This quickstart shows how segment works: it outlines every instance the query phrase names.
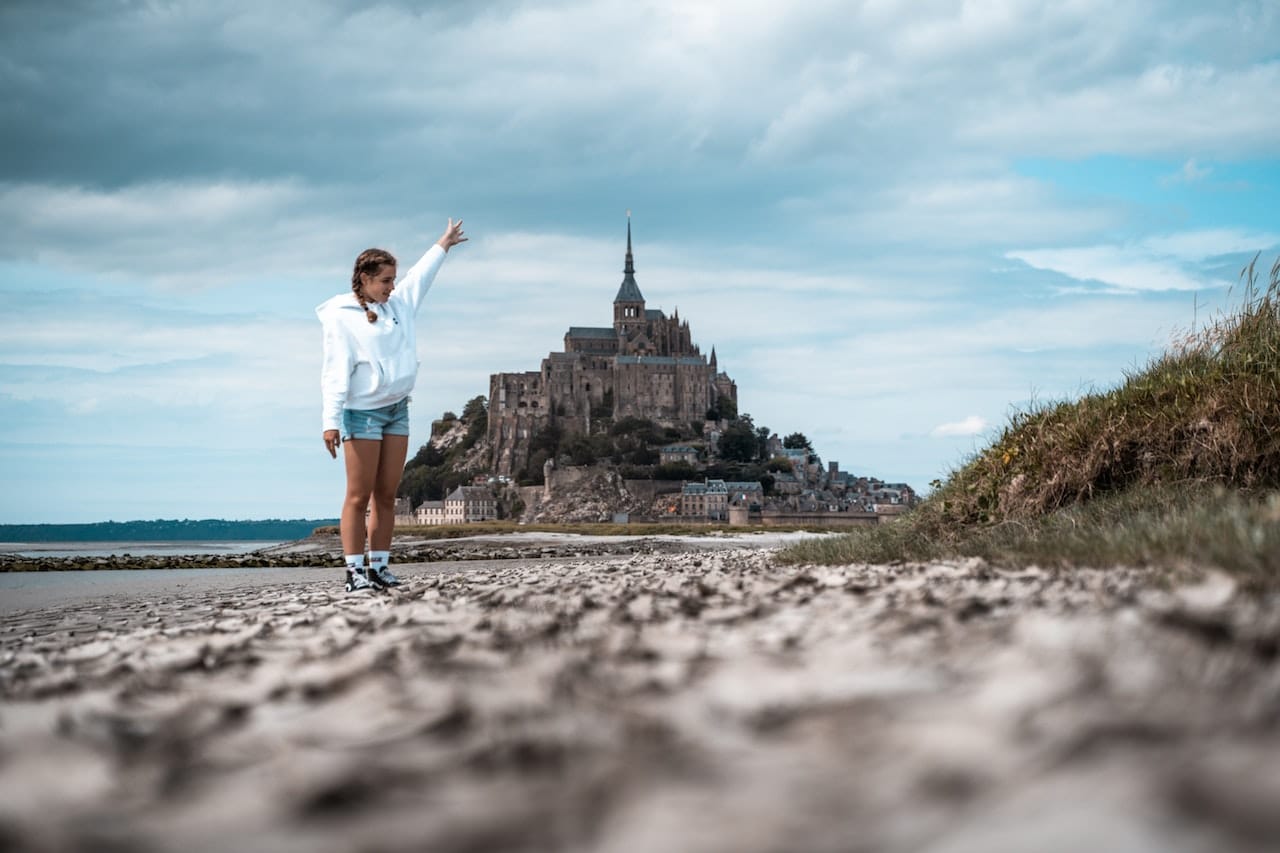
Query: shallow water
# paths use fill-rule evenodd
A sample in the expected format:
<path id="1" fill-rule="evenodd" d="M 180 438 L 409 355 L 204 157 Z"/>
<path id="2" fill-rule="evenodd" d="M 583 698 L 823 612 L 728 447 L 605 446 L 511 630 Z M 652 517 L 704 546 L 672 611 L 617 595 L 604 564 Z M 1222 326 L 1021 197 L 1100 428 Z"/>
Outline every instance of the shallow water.
<path id="1" fill-rule="evenodd" d="M 0 542 L 0 553 L 34 558 L 51 557 L 100 557 L 130 555 L 137 556 L 217 555 L 245 553 L 282 544 L 282 539 L 265 540 L 209 541 L 157 541 L 153 542 L 125 541 L 101 542 Z"/>
<path id="2" fill-rule="evenodd" d="M 125 601 L 154 596 L 183 596 L 297 583 L 318 583 L 330 586 L 335 592 L 341 590 L 343 582 L 342 570 L 331 566 L 295 567 L 190 568 L 184 569 L 110 569 L 86 571 L 0 572 L 0 615 L 53 607 L 72 607 L 94 602 Z M 397 563 L 393 568 L 400 574 L 507 569 L 514 563 L 510 560 L 463 560 L 426 563 Z M 543 559 L 531 558 L 520 562 L 526 566 L 552 562 L 551 558 Z M 580 562 L 601 561 L 608 557 L 581 557 Z"/>

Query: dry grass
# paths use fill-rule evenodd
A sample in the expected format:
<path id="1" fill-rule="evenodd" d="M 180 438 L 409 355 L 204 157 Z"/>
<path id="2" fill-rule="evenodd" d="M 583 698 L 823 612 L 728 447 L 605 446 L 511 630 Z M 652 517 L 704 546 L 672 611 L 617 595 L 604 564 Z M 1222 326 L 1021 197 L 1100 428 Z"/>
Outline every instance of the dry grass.
<path id="1" fill-rule="evenodd" d="M 852 535 L 840 559 L 864 552 L 858 559 L 918 559 L 966 553 L 1024 559 L 1102 562 L 1134 561 L 1133 554 L 1151 553 L 1168 560 L 1177 550 L 1150 546 L 1147 531 L 1164 529 L 1162 512 L 1173 525 L 1202 524 L 1205 532 L 1254 526 L 1251 536 L 1274 543 L 1276 520 L 1269 492 L 1280 487 L 1280 259 L 1276 259 L 1265 288 L 1260 287 L 1253 262 L 1242 272 L 1243 300 L 1239 310 L 1178 341 L 1171 350 L 1112 390 L 1014 415 L 997 440 L 949 477 L 915 512 L 886 529 Z M 1246 544 L 1228 536 L 1229 547 L 1207 546 L 1196 554 L 1216 553 L 1215 562 L 1231 562 L 1230 550 Z M 1068 546 L 1070 538 L 1117 542 L 1103 549 Z M 1112 498 L 1105 513 L 1083 509 L 1101 498 Z M 1054 543 L 1049 550 L 1034 548 L 1037 539 Z M 1196 534 L 1188 530 L 1178 541 L 1188 544 Z M 1194 497 L 1186 506 L 1175 499 L 1181 494 Z M 1059 527 L 1071 537 L 1048 535 Z"/>
<path id="2" fill-rule="evenodd" d="M 1139 487 L 1076 504 L 1032 520 L 1007 520 L 998 524 L 978 525 L 947 540 L 931 537 L 911 517 L 837 538 L 806 541 L 787 549 L 781 557 L 786 562 L 834 564 L 920 561 L 979 556 L 998 566 L 1014 567 L 1028 565 L 1064 569 L 1076 566 L 1157 566 L 1179 568 L 1216 567 L 1238 575 L 1252 588 L 1274 588 L 1280 581 L 1280 493 L 1254 494 L 1214 486 Z"/>

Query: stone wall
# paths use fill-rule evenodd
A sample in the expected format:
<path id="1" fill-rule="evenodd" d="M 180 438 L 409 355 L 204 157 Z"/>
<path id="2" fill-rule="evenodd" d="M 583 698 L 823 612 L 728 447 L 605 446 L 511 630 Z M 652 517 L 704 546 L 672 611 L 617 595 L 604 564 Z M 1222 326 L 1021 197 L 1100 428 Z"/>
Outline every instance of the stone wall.
<path id="1" fill-rule="evenodd" d="M 729 510 L 729 522 L 731 526 L 741 526 L 758 525 L 767 527 L 778 526 L 802 526 L 811 525 L 821 527 L 847 527 L 875 525 L 885 520 L 882 516 L 874 513 L 836 512 L 814 513 L 794 513 L 774 512 L 752 513 L 732 506 Z"/>

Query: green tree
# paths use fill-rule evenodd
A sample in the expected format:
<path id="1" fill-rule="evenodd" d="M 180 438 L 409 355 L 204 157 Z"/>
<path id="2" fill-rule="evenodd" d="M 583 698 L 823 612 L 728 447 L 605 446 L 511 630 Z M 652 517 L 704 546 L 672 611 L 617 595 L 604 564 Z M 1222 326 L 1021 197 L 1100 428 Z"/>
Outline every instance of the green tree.
<path id="1" fill-rule="evenodd" d="M 803 449 L 808 451 L 812 451 L 812 445 L 805 435 L 799 432 L 795 432 L 787 436 L 783 439 L 783 447 L 789 449 Z"/>
<path id="2" fill-rule="evenodd" d="M 602 435 L 589 436 L 577 434 L 563 441 L 561 445 L 561 451 L 569 456 L 571 463 L 575 465 L 592 465 L 603 459 L 610 457 L 615 451 L 613 443 L 608 436 Z"/>
<path id="3" fill-rule="evenodd" d="M 487 400 L 485 396 L 481 395 L 477 395 L 468 401 L 463 410 L 462 416 L 463 420 L 470 422 L 479 417 L 487 417 Z"/>
<path id="4" fill-rule="evenodd" d="M 660 460 L 660 455 L 658 451 L 648 446 L 641 446 L 627 453 L 625 457 L 626 461 L 635 465 L 652 465 L 657 464 Z"/>
<path id="5" fill-rule="evenodd" d="M 757 443 L 754 429 L 749 420 L 738 419 L 730 423 L 720 437 L 718 444 L 718 451 L 721 458 L 726 460 L 746 463 L 755 459 L 757 454 Z"/>
<path id="6" fill-rule="evenodd" d="M 423 466 L 419 466 L 412 469 L 407 469 L 401 480 L 397 495 L 408 498 L 411 506 L 415 507 L 427 500 L 441 500 L 443 496 L 443 485 L 442 481 L 443 473 L 439 468 Z"/>
<path id="7" fill-rule="evenodd" d="M 468 401 L 463 411 L 463 419 L 468 425 L 467 433 L 462 444 L 463 449 L 467 450 L 474 446 L 487 432 L 487 399 L 482 396 L 477 396 Z"/>
<path id="8" fill-rule="evenodd" d="M 429 441 L 422 445 L 414 456 L 405 466 L 406 473 L 414 468 L 423 467 L 438 467 L 445 463 L 447 457 Z"/>
<path id="9" fill-rule="evenodd" d="M 766 426 L 762 426 L 755 429 L 757 454 L 756 458 L 760 460 L 765 460 L 769 458 L 769 440 L 771 433 L 770 429 Z"/>
<path id="10" fill-rule="evenodd" d="M 686 462 L 676 462 L 656 466 L 652 472 L 652 479 L 669 481 L 676 480 L 690 480 L 698 477 L 698 470 Z"/>
<path id="11" fill-rule="evenodd" d="M 614 423 L 610 429 L 610 433 L 616 436 L 655 432 L 657 428 L 653 422 L 644 418 L 633 416 L 628 416 Z"/>

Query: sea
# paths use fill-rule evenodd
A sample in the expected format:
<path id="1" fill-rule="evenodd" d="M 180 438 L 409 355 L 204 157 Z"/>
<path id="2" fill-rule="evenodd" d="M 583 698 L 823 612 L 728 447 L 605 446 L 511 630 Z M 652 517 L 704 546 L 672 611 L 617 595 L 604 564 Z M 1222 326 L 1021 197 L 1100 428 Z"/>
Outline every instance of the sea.
<path id="1" fill-rule="evenodd" d="M 241 554 L 281 544 L 282 540 L 267 540 L 213 541 L 123 541 L 101 542 L 0 542 L 0 554 L 14 555 L 31 558 L 52 557 L 103 557 L 128 555 L 134 557 L 157 556 L 204 555 L 228 555 Z"/>

